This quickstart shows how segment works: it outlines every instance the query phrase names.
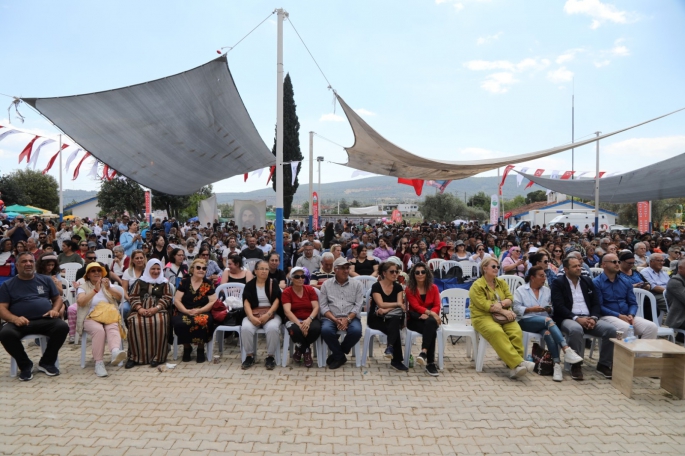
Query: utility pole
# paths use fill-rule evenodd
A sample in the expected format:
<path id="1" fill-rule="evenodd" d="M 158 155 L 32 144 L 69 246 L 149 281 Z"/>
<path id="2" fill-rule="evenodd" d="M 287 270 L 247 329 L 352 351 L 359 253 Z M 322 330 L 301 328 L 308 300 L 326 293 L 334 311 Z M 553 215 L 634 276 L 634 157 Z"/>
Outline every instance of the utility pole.
<path id="1" fill-rule="evenodd" d="M 314 132 L 310 130 L 309 135 L 309 209 L 308 213 L 309 217 L 309 229 L 311 230 L 313 226 L 313 160 L 313 140 Z"/>
<path id="2" fill-rule="evenodd" d="M 277 97 L 277 136 L 276 159 L 276 206 L 275 210 L 276 214 L 276 250 L 280 256 L 280 268 L 284 270 L 283 221 L 284 193 L 283 188 L 283 137 L 284 139 L 283 121 L 283 22 L 288 13 L 281 9 L 277 9 Z"/>
<path id="3" fill-rule="evenodd" d="M 599 181 L 600 177 L 599 176 L 600 172 L 599 170 L 600 166 L 599 149 L 599 139 L 596 142 L 596 166 L 595 189 L 595 236 L 597 236 L 599 231 Z M 596 134 L 598 137 L 602 133 L 598 131 Z"/>

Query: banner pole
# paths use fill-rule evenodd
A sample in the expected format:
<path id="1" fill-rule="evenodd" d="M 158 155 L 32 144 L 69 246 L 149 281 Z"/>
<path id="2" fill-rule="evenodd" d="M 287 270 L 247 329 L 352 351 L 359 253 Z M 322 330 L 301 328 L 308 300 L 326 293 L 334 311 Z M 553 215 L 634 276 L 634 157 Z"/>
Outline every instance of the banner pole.
<path id="1" fill-rule="evenodd" d="M 599 139 L 596 142 L 596 167 L 595 190 L 595 229 L 594 231 L 596 237 L 599 232 L 599 171 L 599 166 L 600 161 L 599 154 Z M 598 136 L 602 133 L 598 131 L 599 132 L 594 133 Z"/>
<path id="2" fill-rule="evenodd" d="M 309 230 L 311 230 L 313 226 L 313 140 L 314 132 L 310 130 L 309 135 L 309 205 L 308 209 L 309 221 Z"/>
<path id="3" fill-rule="evenodd" d="M 283 221 L 284 193 L 283 186 L 283 140 L 284 136 L 283 125 L 283 22 L 287 14 L 282 8 L 276 10 L 278 19 L 277 22 L 277 123 L 276 172 L 276 191 L 277 195 L 276 204 L 276 250 L 279 254 L 280 258 L 280 268 L 284 270 Z"/>

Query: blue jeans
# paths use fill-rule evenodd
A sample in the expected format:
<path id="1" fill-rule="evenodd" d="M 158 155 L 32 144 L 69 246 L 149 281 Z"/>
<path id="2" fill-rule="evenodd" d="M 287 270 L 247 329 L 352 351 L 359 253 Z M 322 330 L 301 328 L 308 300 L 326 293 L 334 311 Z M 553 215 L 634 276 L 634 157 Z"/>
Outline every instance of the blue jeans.
<path id="1" fill-rule="evenodd" d="M 129 302 L 127 301 L 122 301 L 119 307 L 120 311 L 124 311 L 122 313 L 122 317 L 124 321 L 125 322 L 131 311 L 131 306 Z"/>
<path id="2" fill-rule="evenodd" d="M 360 341 L 362 334 L 362 326 L 359 318 L 354 318 L 349 324 L 344 338 L 341 344 L 339 340 L 338 330 L 336 324 L 324 316 L 321 327 L 321 336 L 331 351 L 333 359 L 340 360 Z"/>
<path id="3" fill-rule="evenodd" d="M 543 335 L 547 347 L 555 363 L 560 363 L 559 345 L 563 347 L 568 345 L 558 326 L 555 324 L 551 317 L 535 316 L 530 317 L 524 318 L 518 321 L 519 325 L 523 331 L 527 332 L 536 333 Z"/>

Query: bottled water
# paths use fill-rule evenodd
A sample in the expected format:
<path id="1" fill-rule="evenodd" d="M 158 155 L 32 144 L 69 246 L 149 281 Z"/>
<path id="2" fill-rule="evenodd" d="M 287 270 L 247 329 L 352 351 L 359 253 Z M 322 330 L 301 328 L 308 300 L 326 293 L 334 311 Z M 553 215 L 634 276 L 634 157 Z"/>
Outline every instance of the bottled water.
<path id="1" fill-rule="evenodd" d="M 414 367 L 414 359 L 413 354 L 411 354 L 409 360 L 409 367 L 412 368 Z"/>
<path id="2" fill-rule="evenodd" d="M 636 338 L 634 334 L 634 329 L 632 325 L 630 325 L 628 329 L 626 331 L 624 337 L 624 342 L 629 343 L 633 342 L 637 339 Z"/>

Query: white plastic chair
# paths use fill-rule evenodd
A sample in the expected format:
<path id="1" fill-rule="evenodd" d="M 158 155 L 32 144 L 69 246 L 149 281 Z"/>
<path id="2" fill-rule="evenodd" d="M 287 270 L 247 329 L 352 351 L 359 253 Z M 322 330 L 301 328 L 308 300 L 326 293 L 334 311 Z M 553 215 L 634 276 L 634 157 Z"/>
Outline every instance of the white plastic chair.
<path id="1" fill-rule="evenodd" d="M 244 267 L 248 269 L 250 272 L 254 272 L 254 269 L 257 262 L 262 260 L 252 258 L 254 259 L 244 259 Z"/>
<path id="2" fill-rule="evenodd" d="M 318 358 L 318 363 L 319 367 L 326 367 L 325 361 L 329 354 L 329 350 L 327 345 L 321 337 L 320 350 L 317 354 Z M 357 342 L 353 348 L 354 354 L 356 361 L 356 366 L 361 368 L 361 361 L 362 355 L 360 346 L 360 342 Z M 338 336 L 341 337 L 346 336 L 347 332 L 345 331 L 337 331 Z"/>
<path id="3" fill-rule="evenodd" d="M 487 348 L 491 346 L 487 341 L 482 335 L 478 333 L 477 351 L 476 360 L 476 372 L 482 372 L 483 370 L 484 361 Z"/>
<path id="4" fill-rule="evenodd" d="M 440 265 L 441 275 L 447 274 L 450 269 L 455 266 L 459 266 L 462 271 L 463 274 L 464 272 L 464 265 L 462 265 L 462 262 L 444 260 Z"/>
<path id="5" fill-rule="evenodd" d="M 466 301 L 469 297 L 469 290 L 455 288 L 444 290 L 440 295 L 441 302 L 445 297 L 448 301 L 449 308 L 448 319 L 448 324 L 441 324 L 438 335 L 438 368 L 444 369 L 444 354 L 447 338 L 450 336 L 459 336 L 467 338 L 467 355 L 474 359 L 478 346 L 477 334 L 472 325 L 466 323 L 465 308 L 466 310 Z"/>
<path id="6" fill-rule="evenodd" d="M 224 337 L 224 332 L 235 332 L 238 334 L 240 351 L 241 351 L 241 360 L 244 361 L 246 356 L 243 349 L 241 333 L 241 322 L 238 322 L 238 325 L 221 325 L 216 328 L 213 335 L 212 348 L 216 345 L 217 339 L 217 333 L 221 333 L 219 339 L 219 353 L 223 353 Z M 244 284 L 238 283 L 225 283 L 216 288 L 216 294 L 220 300 L 222 294 L 227 297 L 231 296 L 239 298 L 242 304 L 243 296 Z M 212 352 L 209 351 L 208 357 L 212 357 Z"/>
<path id="7" fill-rule="evenodd" d="M 60 269 L 64 271 L 63 277 L 71 284 L 76 280 L 76 274 L 83 266 L 79 263 L 72 262 L 74 263 L 65 263 L 60 265 Z"/>
<path id="8" fill-rule="evenodd" d="M 81 360 L 80 364 L 82 369 L 85 368 L 86 358 L 87 346 L 86 348 L 87 340 L 87 333 L 84 328 L 81 339 Z M 123 350 L 124 348 L 124 340 L 122 337 L 121 342 L 120 349 Z M 119 362 L 119 367 L 120 367 L 124 364 L 123 360 L 120 364 Z"/>
<path id="9" fill-rule="evenodd" d="M 462 269 L 462 273 L 464 277 L 470 277 L 471 280 L 476 280 L 481 275 L 480 270 L 481 272 L 480 266 L 478 263 L 471 261 L 461 261 L 457 263 Z"/>
<path id="10" fill-rule="evenodd" d="M 109 267 L 111 267 L 113 260 L 113 252 L 108 249 L 99 249 L 95 251 L 97 261 L 101 263 L 105 264 Z"/>
<path id="11" fill-rule="evenodd" d="M 48 337 L 43 335 L 26 335 L 21 339 L 22 343 L 25 340 L 34 340 L 38 338 L 41 350 L 41 354 L 45 354 L 44 353 L 47 347 Z M 15 359 L 11 357 L 10 364 L 10 377 L 17 377 L 18 366 Z M 55 366 L 59 369 L 59 357 L 56 361 Z"/>
<path id="12" fill-rule="evenodd" d="M 287 367 L 288 360 L 292 357 L 293 349 L 293 344 L 290 337 L 289 333 L 285 327 L 283 324 L 283 333 L 284 331 L 282 353 L 281 357 L 282 363 L 282 367 Z M 314 343 L 311 349 L 315 352 L 317 359 L 317 365 L 321 367 L 318 361 L 322 356 L 321 351 L 321 336 Z"/>
<path id="13" fill-rule="evenodd" d="M 638 306 L 637 316 L 644 318 L 644 313 L 643 308 L 647 299 L 648 299 L 652 314 L 652 321 L 657 325 L 658 329 L 657 337 L 666 337 L 675 343 L 675 333 L 674 329 L 660 326 L 659 322 L 659 318 L 657 315 L 657 311 L 656 300 L 654 296 L 651 292 L 646 290 L 633 288 L 633 291 L 635 295 Z"/>
<path id="14" fill-rule="evenodd" d="M 370 290 L 374 283 L 378 282 L 378 278 L 371 276 L 356 276 L 351 279 L 353 279 L 362 282 L 363 286 L 363 293 L 366 294 L 368 290 Z"/>
<path id="15" fill-rule="evenodd" d="M 440 259 L 429 259 L 427 263 L 428 266 L 434 273 L 440 270 L 442 263 L 446 260 Z"/>
<path id="16" fill-rule="evenodd" d="M 604 272 L 603 268 L 599 268 L 595 267 L 594 268 L 590 268 L 591 274 L 592 272 L 593 278 L 596 277 L 597 277 Z"/>
<path id="17" fill-rule="evenodd" d="M 379 343 L 382 343 L 381 340 L 385 335 L 382 331 L 373 329 L 367 325 L 364 334 L 363 350 L 361 358 L 361 362 L 357 361 L 357 365 L 366 366 L 366 362 L 369 355 L 373 356 L 373 337 L 379 337 Z M 365 314 L 367 315 L 370 308 L 371 298 L 365 300 Z M 408 365 L 408 357 L 407 359 L 407 363 L 404 363 Z"/>
<path id="18" fill-rule="evenodd" d="M 515 275 L 503 275 L 499 277 L 499 278 L 505 281 L 509 288 L 512 295 L 513 295 L 516 289 L 520 286 L 524 285 L 525 283 L 524 279 Z"/>

